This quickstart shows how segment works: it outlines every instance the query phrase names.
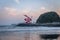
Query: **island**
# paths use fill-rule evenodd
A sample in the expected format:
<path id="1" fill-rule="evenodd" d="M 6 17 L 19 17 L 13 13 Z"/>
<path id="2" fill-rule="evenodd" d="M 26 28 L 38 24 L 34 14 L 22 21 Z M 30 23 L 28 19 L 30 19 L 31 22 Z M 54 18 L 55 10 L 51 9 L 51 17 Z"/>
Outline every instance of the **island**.
<path id="1" fill-rule="evenodd" d="M 53 27 L 60 27 L 60 19 L 59 15 L 55 12 L 51 11 L 52 12 L 47 12 L 40 15 L 38 19 L 37 18 L 36 23 L 20 23 L 15 26 L 31 26 L 29 27 L 36 26 L 40 26 Z"/>

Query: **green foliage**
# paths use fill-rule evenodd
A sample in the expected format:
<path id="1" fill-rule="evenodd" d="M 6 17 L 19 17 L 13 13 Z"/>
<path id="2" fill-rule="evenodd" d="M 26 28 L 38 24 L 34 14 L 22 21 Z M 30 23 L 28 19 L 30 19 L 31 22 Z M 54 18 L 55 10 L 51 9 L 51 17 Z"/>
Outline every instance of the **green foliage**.
<path id="1" fill-rule="evenodd" d="M 60 20 L 59 15 L 55 12 L 47 12 L 43 14 L 39 16 L 39 17 L 36 22 L 37 23 L 49 23 L 56 22 L 60 22 Z"/>

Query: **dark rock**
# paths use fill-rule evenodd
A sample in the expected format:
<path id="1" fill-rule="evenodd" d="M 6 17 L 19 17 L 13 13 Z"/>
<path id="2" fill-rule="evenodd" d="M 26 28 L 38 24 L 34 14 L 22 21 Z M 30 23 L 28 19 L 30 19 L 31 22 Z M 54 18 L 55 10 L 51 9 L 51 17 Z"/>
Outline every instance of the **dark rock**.
<path id="1" fill-rule="evenodd" d="M 41 26 L 38 24 L 34 24 L 30 23 L 26 24 L 28 23 L 20 23 L 15 26 Z"/>
<path id="2" fill-rule="evenodd" d="M 59 36 L 59 34 L 43 34 L 45 35 L 41 35 L 40 34 L 41 38 L 46 39 L 57 39 Z"/>
<path id="3" fill-rule="evenodd" d="M 55 12 L 47 12 L 43 14 L 39 16 L 39 17 L 36 22 L 37 23 L 49 23 L 56 22 L 60 22 L 60 20 L 59 15 Z"/>
<path id="4" fill-rule="evenodd" d="M 18 26 L 23 27 L 21 26 L 27 27 L 25 26 L 32 27 L 40 27 L 38 26 L 43 27 L 60 27 L 60 23 L 45 23 L 39 24 L 35 23 L 37 24 L 30 23 L 28 24 L 24 23 L 20 23 L 15 26 Z"/>

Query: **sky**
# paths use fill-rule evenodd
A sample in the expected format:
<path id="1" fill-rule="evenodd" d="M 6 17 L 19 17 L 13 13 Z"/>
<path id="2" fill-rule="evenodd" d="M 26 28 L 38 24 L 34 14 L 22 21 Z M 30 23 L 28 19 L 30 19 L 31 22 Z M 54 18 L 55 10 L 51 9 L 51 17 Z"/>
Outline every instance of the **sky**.
<path id="1" fill-rule="evenodd" d="M 24 23 L 25 22 L 24 19 L 25 17 L 24 16 L 25 14 L 29 16 L 30 18 L 32 15 L 32 23 L 35 23 L 38 18 L 41 14 L 46 13 L 44 12 L 54 11 L 58 13 L 59 16 L 60 14 L 60 0 L 0 0 L 0 25 L 8 25 L 13 24 Z"/>

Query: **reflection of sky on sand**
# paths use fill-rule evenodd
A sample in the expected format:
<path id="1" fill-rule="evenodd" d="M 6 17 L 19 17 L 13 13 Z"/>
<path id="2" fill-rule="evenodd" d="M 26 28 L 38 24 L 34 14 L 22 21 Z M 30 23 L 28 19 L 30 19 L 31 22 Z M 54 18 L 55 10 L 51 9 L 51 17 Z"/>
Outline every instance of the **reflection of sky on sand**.
<path id="1" fill-rule="evenodd" d="M 1 32 L 0 35 L 0 40 L 41 40 L 40 35 L 39 37 L 40 34 L 35 33 L 23 32 Z M 60 37 L 58 37 L 58 40 L 60 39 Z"/>
<path id="2" fill-rule="evenodd" d="M 25 32 L 0 32 L 0 40 L 39 40 L 40 39 L 38 35 L 38 34 L 35 33 L 33 34 L 27 31 Z"/>
<path id="3" fill-rule="evenodd" d="M 0 28 L 0 40 L 29 40 L 27 39 L 32 40 L 40 40 L 40 36 L 39 35 L 46 33 L 53 33 L 51 34 L 55 33 L 59 33 L 60 35 L 60 27 L 16 27 L 14 28 L 8 28 L 10 29 L 6 28 Z M 60 38 L 59 36 L 58 40 Z M 42 33 L 41 34 L 41 32 L 42 32 Z"/>
<path id="4" fill-rule="evenodd" d="M 12 32 L 10 33 L 5 33 L 3 34 L 2 32 L 2 36 L 0 33 L 1 37 L 0 35 L 0 40 L 24 40 L 24 34 L 20 33 L 16 33 Z"/>

